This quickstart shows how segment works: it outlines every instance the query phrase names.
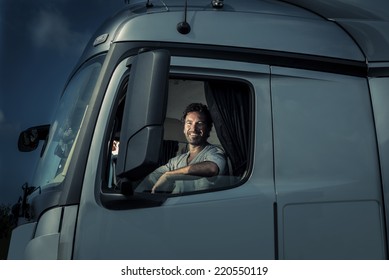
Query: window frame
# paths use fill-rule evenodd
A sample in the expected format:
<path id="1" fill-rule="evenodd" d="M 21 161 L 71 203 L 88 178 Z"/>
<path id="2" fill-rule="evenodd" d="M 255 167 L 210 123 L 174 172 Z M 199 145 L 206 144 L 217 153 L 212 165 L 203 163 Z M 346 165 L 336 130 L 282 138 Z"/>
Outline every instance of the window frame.
<path id="1" fill-rule="evenodd" d="M 121 209 L 138 208 L 159 206 L 163 204 L 167 199 L 179 196 L 183 196 L 200 194 L 221 191 L 238 187 L 242 185 L 248 180 L 253 168 L 255 133 L 255 87 L 250 80 L 259 73 L 269 75 L 269 66 L 263 64 L 261 69 L 257 69 L 258 64 L 242 62 L 220 60 L 218 59 L 199 59 L 208 61 L 213 66 L 205 68 L 197 63 L 193 63 L 195 59 L 188 57 L 172 57 L 172 60 L 180 61 L 178 63 L 172 62 L 170 66 L 169 79 L 181 79 L 194 80 L 203 82 L 210 81 L 227 81 L 246 85 L 248 89 L 245 94 L 248 94 L 249 106 L 248 105 L 249 117 L 248 131 L 247 164 L 246 171 L 237 182 L 227 185 L 222 185 L 210 189 L 174 194 L 161 194 L 139 193 L 135 195 L 131 190 L 127 189 L 118 193 L 114 192 L 110 193 L 103 190 L 103 186 L 107 184 L 108 164 L 104 163 L 106 168 L 104 173 L 102 186 L 100 189 L 100 195 L 105 197 L 103 204 L 108 208 Z M 110 150 L 106 147 L 110 147 L 113 139 L 111 134 L 109 144 L 105 146 L 107 150 L 106 155 Z M 237 70 L 231 70 L 230 64 L 237 64 Z M 181 60 L 189 60 L 190 63 L 183 65 Z M 224 67 L 220 67 L 220 61 L 227 63 Z M 111 114 L 110 121 L 112 127 L 113 116 Z M 250 64 L 249 70 L 245 67 Z M 117 95 L 114 103 L 117 104 Z M 112 199 L 106 196 L 113 195 Z"/>

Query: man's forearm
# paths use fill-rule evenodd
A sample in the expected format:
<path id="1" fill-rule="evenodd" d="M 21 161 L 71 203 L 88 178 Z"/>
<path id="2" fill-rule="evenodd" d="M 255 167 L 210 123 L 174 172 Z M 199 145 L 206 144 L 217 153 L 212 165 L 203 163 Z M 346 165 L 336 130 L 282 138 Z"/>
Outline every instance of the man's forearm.
<path id="1" fill-rule="evenodd" d="M 209 161 L 205 161 L 205 162 L 198 163 L 190 165 L 174 170 L 166 172 L 169 177 L 170 175 L 177 176 L 182 175 L 186 176 L 190 175 L 194 176 L 203 177 L 210 177 L 218 175 L 219 171 L 218 165 L 213 162 Z"/>
<path id="2" fill-rule="evenodd" d="M 203 162 L 194 164 L 174 170 L 168 171 L 163 174 L 158 180 L 155 184 L 152 189 L 152 193 L 154 193 L 156 189 L 161 187 L 166 186 L 178 180 L 195 180 L 204 177 L 210 177 L 215 176 L 219 173 L 219 169 L 217 165 L 213 162 L 207 161 L 209 162 Z"/>

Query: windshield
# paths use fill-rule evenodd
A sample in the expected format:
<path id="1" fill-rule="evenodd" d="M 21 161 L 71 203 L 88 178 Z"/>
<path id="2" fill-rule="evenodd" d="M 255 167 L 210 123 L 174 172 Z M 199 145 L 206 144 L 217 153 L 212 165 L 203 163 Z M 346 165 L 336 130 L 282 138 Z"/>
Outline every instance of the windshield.
<path id="1" fill-rule="evenodd" d="M 68 85 L 62 97 L 57 111 L 55 115 L 54 120 L 50 128 L 50 132 L 47 145 L 38 165 L 34 181 L 34 186 L 38 187 L 42 190 L 47 186 L 60 183 L 65 179 L 68 166 L 72 157 L 73 151 L 83 120 L 88 108 L 92 93 L 102 66 L 102 57 L 99 59 L 91 61 L 75 74 Z"/>

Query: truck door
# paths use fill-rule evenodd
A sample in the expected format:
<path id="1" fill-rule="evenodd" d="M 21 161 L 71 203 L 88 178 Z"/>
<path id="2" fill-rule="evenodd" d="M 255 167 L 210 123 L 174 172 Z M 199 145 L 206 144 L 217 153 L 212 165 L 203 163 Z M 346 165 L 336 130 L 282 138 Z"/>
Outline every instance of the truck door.
<path id="1" fill-rule="evenodd" d="M 273 180 L 271 113 L 269 85 L 269 67 L 265 65 L 209 59 L 172 56 L 170 66 L 165 52 L 153 51 L 152 54 L 145 53 L 120 63 L 111 80 L 96 127 L 96 131 L 91 146 L 89 155 L 77 224 L 73 258 L 78 259 L 272 259 L 276 257 L 274 214 L 275 194 Z M 186 144 L 180 119 L 185 106 L 192 102 L 204 103 L 213 111 L 218 111 L 219 121 L 215 120 L 208 142 L 225 150 L 230 174 L 198 179 L 209 183 L 205 188 L 173 193 L 168 191 L 154 194 L 146 191 L 137 191 L 138 186 L 152 169 L 166 162 L 170 157 L 185 152 Z M 110 155 L 113 141 L 120 141 L 118 157 Z M 158 69 L 158 77 L 150 77 L 153 69 Z M 242 131 L 238 137 L 233 136 L 238 130 Z M 234 132 L 231 137 L 225 127 Z M 118 176 L 113 176 L 112 165 Z M 160 77 L 166 77 L 165 84 Z M 140 64 L 144 70 L 138 69 Z"/>
<path id="2" fill-rule="evenodd" d="M 385 235 L 382 196 L 374 123 L 368 86 L 366 78 L 321 72 L 273 67 L 271 84 L 274 130 L 275 180 L 277 194 L 280 249 L 280 258 L 287 259 L 380 259 L 385 258 Z"/>

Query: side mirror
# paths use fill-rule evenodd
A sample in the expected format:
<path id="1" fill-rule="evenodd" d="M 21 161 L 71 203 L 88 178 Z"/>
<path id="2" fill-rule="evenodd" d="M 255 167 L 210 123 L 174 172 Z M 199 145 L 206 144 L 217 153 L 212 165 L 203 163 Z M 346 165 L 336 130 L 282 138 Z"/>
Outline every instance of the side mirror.
<path id="1" fill-rule="evenodd" d="M 170 53 L 165 50 L 153 50 L 146 52 L 140 53 L 131 67 L 130 78 L 126 98 L 120 140 L 120 149 L 117 161 L 117 167 L 116 171 L 118 176 L 134 179 L 141 178 L 157 167 L 160 148 L 163 136 L 163 126 L 167 104 L 168 80 L 168 76 L 170 64 Z"/>
<path id="2" fill-rule="evenodd" d="M 19 136 L 18 143 L 18 147 L 19 151 L 24 152 L 30 152 L 34 150 L 38 147 L 39 143 L 39 141 L 43 140 L 47 140 L 46 139 L 49 133 L 50 125 L 40 125 L 42 126 L 37 126 L 29 128 L 21 132 Z"/>

